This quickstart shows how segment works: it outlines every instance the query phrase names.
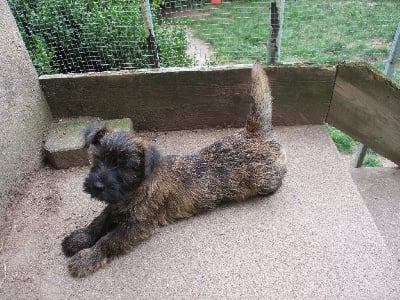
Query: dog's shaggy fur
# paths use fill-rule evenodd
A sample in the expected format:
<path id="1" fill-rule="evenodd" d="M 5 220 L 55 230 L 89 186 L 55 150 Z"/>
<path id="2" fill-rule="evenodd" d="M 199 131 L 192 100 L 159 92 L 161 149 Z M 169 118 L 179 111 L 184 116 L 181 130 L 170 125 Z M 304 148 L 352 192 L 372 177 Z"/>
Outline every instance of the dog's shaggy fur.
<path id="1" fill-rule="evenodd" d="M 184 156 L 170 156 L 162 157 L 155 148 L 135 137 L 133 133 L 115 132 L 105 128 L 89 128 L 85 134 L 85 139 L 90 151 L 91 170 L 84 183 L 84 190 L 93 197 L 108 204 L 103 212 L 87 227 L 73 232 L 62 241 L 62 248 L 66 256 L 72 256 L 68 264 L 69 271 L 74 276 L 80 277 L 88 275 L 106 264 L 110 259 L 125 252 L 139 242 L 149 237 L 158 226 L 167 224 L 181 218 L 187 218 L 199 212 L 212 208 L 222 201 L 233 201 L 242 200 L 258 195 L 267 195 L 277 190 L 286 171 L 286 156 L 280 144 L 274 140 L 271 129 L 271 111 L 272 101 L 268 79 L 261 65 L 258 61 L 252 69 L 252 108 L 245 128 L 216 142 L 192 155 Z"/>

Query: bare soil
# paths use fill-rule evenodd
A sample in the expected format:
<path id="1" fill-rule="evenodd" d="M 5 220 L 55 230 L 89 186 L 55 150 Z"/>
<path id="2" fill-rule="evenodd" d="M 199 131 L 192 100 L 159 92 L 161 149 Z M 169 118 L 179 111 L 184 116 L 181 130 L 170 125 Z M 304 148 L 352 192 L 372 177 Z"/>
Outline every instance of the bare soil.
<path id="1" fill-rule="evenodd" d="M 194 59 L 194 64 L 197 65 L 206 65 L 208 61 L 212 59 L 213 55 L 213 51 L 211 45 L 196 37 L 193 34 L 189 29 L 187 32 L 188 47 L 187 54 Z"/>

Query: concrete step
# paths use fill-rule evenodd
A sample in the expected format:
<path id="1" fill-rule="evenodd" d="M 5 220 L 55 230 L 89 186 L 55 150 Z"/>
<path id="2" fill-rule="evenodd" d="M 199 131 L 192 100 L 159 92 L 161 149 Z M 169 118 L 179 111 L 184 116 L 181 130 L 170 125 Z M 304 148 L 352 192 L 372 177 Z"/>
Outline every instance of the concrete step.
<path id="1" fill-rule="evenodd" d="M 351 169 L 351 174 L 353 179 L 357 186 L 360 193 L 364 199 L 367 206 L 380 232 L 384 238 L 387 245 L 397 261 L 398 266 L 400 267 L 400 168 L 367 168 Z"/>
<path id="2" fill-rule="evenodd" d="M 209 299 L 397 299 L 400 292 L 397 265 L 353 181 L 348 166 L 341 158 L 323 126 L 275 128 L 288 154 L 288 172 L 281 189 L 270 197 L 261 197 L 240 203 L 225 205 L 207 213 L 161 228 L 149 239 L 139 245 L 126 255 L 113 261 L 107 267 L 84 279 L 70 278 L 66 267 L 67 259 L 61 254 L 60 243 L 64 236 L 93 219 L 104 206 L 82 192 L 82 183 L 88 168 L 71 169 L 67 171 L 47 169 L 39 172 L 15 211 L 14 225 L 3 249 L 2 259 L 7 267 L 7 275 L 2 284 L 4 299 Z M 199 130 L 140 134 L 158 146 L 164 154 L 175 153 L 190 153 L 235 130 Z M 47 194 L 46 198 L 54 200 L 42 203 L 37 198 L 38 192 Z"/>
<path id="3" fill-rule="evenodd" d="M 102 127 L 104 126 L 120 130 L 128 131 L 132 130 L 132 122 L 129 118 L 110 120 L 106 120 L 82 118 L 83 119 L 74 119 L 55 121 L 50 126 L 44 144 L 44 150 L 45 156 L 52 166 L 58 169 L 64 169 L 72 167 L 83 166 L 88 164 L 87 152 L 84 148 L 84 142 L 83 133 L 85 128 L 93 126 L 96 127 Z"/>

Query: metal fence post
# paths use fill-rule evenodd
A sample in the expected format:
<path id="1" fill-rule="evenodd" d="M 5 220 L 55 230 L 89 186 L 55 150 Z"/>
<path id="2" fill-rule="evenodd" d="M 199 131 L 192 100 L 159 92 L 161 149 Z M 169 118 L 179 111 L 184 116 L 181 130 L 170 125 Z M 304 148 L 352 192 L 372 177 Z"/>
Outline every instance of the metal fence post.
<path id="1" fill-rule="evenodd" d="M 387 77 L 391 78 L 392 77 L 394 72 L 395 66 L 400 55 L 400 24 L 399 22 L 395 35 L 389 55 L 388 60 L 385 67 L 384 73 Z M 367 148 L 364 144 L 360 144 L 357 153 L 353 166 L 356 168 L 360 168 L 361 167 L 364 160 L 366 154 Z"/>
<path id="2" fill-rule="evenodd" d="M 281 0 L 279 1 L 275 0 L 271 0 L 270 5 L 270 26 L 267 51 L 267 64 L 274 64 L 279 63 L 280 59 L 280 51 L 281 47 L 280 47 L 282 35 L 282 29 L 283 25 L 284 15 L 285 0 Z M 279 6 L 277 2 L 281 2 Z"/>
<path id="3" fill-rule="evenodd" d="M 156 42 L 155 37 L 153 24 L 150 4 L 150 0 L 141 0 L 141 5 L 142 15 L 144 23 L 145 33 L 149 35 L 146 37 L 147 41 L 150 58 L 150 62 L 151 62 L 153 68 L 158 68 L 160 67 L 159 60 L 158 51 Z"/>
<path id="4" fill-rule="evenodd" d="M 399 23 L 394 39 L 389 56 L 384 72 L 384 74 L 388 76 L 388 77 L 392 77 L 393 75 L 396 63 L 400 55 L 400 23 Z"/>

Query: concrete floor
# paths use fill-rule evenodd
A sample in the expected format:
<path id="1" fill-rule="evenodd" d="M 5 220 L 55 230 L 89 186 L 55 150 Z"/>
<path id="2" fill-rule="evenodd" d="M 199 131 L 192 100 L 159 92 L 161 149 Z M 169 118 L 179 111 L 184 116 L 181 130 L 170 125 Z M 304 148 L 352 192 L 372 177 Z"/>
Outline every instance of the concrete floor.
<path id="1" fill-rule="evenodd" d="M 400 168 L 363 168 L 361 169 L 352 169 L 351 172 L 352 177 L 357 186 L 360 193 L 363 197 L 368 208 L 377 226 L 385 240 L 386 244 L 394 256 L 400 268 Z"/>
<path id="2" fill-rule="evenodd" d="M 101 210 L 102 206 L 81 191 L 86 168 L 59 170 L 43 169 L 24 187 L 28 192 L 14 195 L 15 205 L 9 215 L 10 233 L 1 251 L 3 271 L 0 288 L 0 299 L 397 299 L 400 294 L 397 264 L 354 183 L 347 165 L 340 156 L 323 126 L 277 127 L 281 142 L 287 149 L 289 164 L 282 188 L 275 194 L 267 198 L 257 198 L 246 202 L 223 206 L 210 212 L 159 229 L 155 235 L 135 248 L 128 254 L 113 261 L 105 268 L 86 278 L 78 279 L 71 278 L 66 269 L 67 259 L 62 255 L 60 242 L 70 231 L 87 223 Z M 202 130 L 162 133 L 152 133 L 144 135 L 159 146 L 163 153 L 190 153 L 233 130 Z"/>

